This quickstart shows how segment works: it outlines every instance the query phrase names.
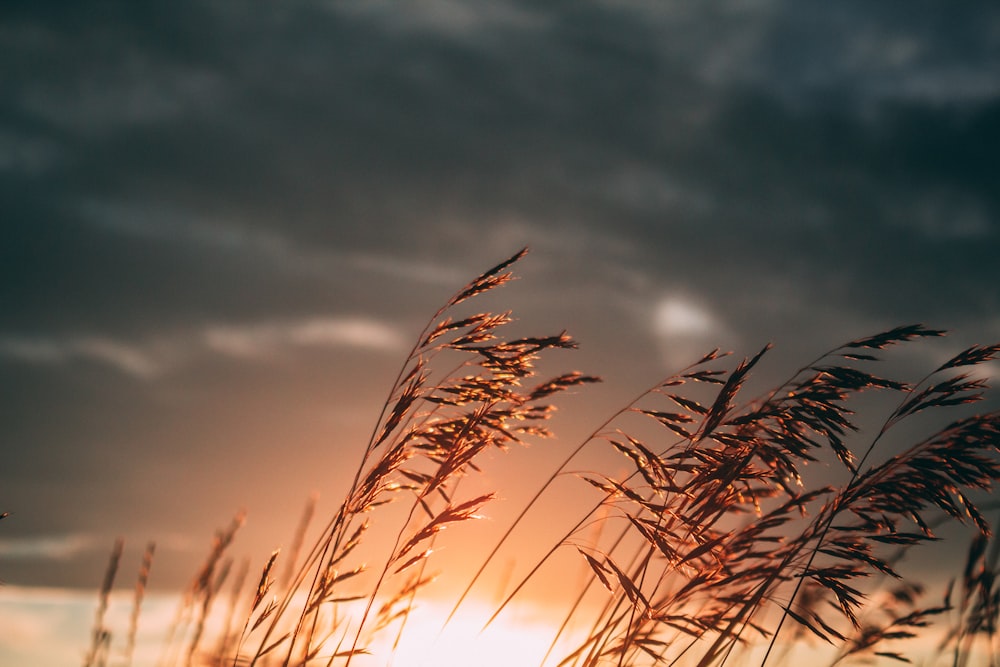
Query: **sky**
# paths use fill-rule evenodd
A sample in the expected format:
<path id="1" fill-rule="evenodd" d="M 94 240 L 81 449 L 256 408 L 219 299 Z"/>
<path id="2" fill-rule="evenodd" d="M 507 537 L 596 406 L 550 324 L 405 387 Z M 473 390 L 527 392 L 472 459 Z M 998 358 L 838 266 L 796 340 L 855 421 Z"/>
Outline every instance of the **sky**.
<path id="1" fill-rule="evenodd" d="M 952 332 L 945 341 L 906 357 L 916 377 L 963 346 L 1000 341 L 1000 8 L 991 3 L 746 1 L 740 2 L 433 0 L 411 3 L 284 0 L 280 3 L 185 0 L 164 4 L 117 2 L 5 2 L 0 10 L 0 447 L 0 511 L 0 578 L 9 586 L 97 589 L 113 539 L 121 534 L 135 563 L 147 539 L 160 546 L 150 585 L 169 588 L 190 578 L 215 529 L 247 508 L 247 551 L 262 556 L 287 538 L 311 491 L 332 508 L 348 480 L 397 368 L 426 319 L 463 283 L 525 245 L 532 249 L 492 308 L 512 308 L 524 328 L 540 334 L 569 330 L 581 347 L 557 362 L 606 379 L 564 399 L 556 445 L 569 442 L 651 383 L 717 346 L 746 357 L 773 341 L 767 373 L 777 377 L 832 346 L 901 324 L 920 322 Z M 528 482 L 545 478 L 546 452 L 505 462 Z"/>

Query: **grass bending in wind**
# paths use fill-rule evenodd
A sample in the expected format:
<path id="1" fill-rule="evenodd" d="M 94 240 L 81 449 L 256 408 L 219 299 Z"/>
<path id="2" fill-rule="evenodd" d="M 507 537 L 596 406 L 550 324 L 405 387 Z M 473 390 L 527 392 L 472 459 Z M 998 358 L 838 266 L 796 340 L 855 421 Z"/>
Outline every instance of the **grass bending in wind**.
<path id="1" fill-rule="evenodd" d="M 737 363 L 715 350 L 612 411 L 602 424 L 574 448 L 502 534 L 451 608 L 451 622 L 487 568 L 556 479 L 574 473 L 594 499 L 572 524 L 552 537 L 551 546 L 494 612 L 489 626 L 560 551 L 576 553 L 588 577 L 553 624 L 552 644 L 542 663 L 562 667 L 745 664 L 754 649 L 756 665 L 775 665 L 787 659 L 789 646 L 814 638 L 833 646 L 832 663 L 868 657 L 905 661 L 898 640 L 919 636 L 937 620 L 945 624 L 938 656 L 959 666 L 982 644 L 993 656 L 999 595 L 994 584 L 998 555 L 976 498 L 999 478 L 1000 414 L 967 414 L 918 436 L 905 423 L 980 400 L 987 385 L 969 369 L 996 360 L 1000 345 L 970 346 L 913 383 L 876 374 L 881 355 L 895 346 L 940 336 L 945 332 L 911 324 L 848 342 L 815 358 L 770 391 L 748 396 L 748 380 L 771 346 Z M 511 313 L 458 315 L 458 306 L 507 283 L 524 249 L 464 286 L 431 317 L 399 369 L 342 503 L 311 544 L 303 540 L 314 506 L 309 504 L 286 564 L 277 550 L 255 578 L 241 567 L 229 594 L 224 586 L 234 563 L 225 556 L 243 517 L 217 535 L 208 559 L 188 591 L 165 647 L 163 665 L 265 666 L 352 665 L 380 646 L 389 653 L 374 656 L 374 664 L 392 664 L 420 595 L 432 578 L 427 568 L 441 530 L 477 518 L 494 494 L 462 495 L 459 484 L 486 451 L 549 435 L 544 425 L 556 394 L 598 379 L 575 371 L 539 381 L 534 365 L 548 351 L 576 347 L 567 333 L 507 339 L 503 334 Z M 924 605 L 917 584 L 901 581 L 884 594 L 864 580 L 899 580 L 898 562 L 906 552 L 931 540 L 942 518 L 970 524 L 977 530 L 953 605 L 951 588 L 943 601 Z M 624 457 L 628 473 L 570 472 L 581 450 L 608 448 Z M 859 394 L 872 392 L 894 395 L 894 406 L 868 435 L 855 422 Z M 382 554 L 366 550 L 383 507 L 392 504 L 404 518 Z M 841 481 L 817 486 L 805 480 L 803 466 L 820 459 L 841 468 Z M 110 635 L 99 614 L 89 664 L 104 664 Z M 899 433 L 905 442 L 886 456 L 883 442 Z M 217 637 L 208 632 L 209 618 L 219 618 Z M 212 605 L 224 597 L 225 612 Z"/>

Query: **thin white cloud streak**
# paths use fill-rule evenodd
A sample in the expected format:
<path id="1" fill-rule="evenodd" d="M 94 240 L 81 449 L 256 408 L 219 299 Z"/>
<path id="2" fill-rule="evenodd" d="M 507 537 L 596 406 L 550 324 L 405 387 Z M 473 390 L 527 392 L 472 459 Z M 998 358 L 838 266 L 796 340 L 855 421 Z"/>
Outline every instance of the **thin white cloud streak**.
<path id="1" fill-rule="evenodd" d="M 268 356 L 287 348 L 302 347 L 331 347 L 344 346 L 392 352 L 402 350 L 405 341 L 396 329 L 374 320 L 359 318 L 318 318 L 282 323 L 270 323 L 235 326 L 212 326 L 204 332 L 205 343 L 211 349 L 230 356 L 248 358 Z"/>
<path id="2" fill-rule="evenodd" d="M 391 277 L 398 277 L 431 285 L 441 285 L 456 288 L 469 278 L 466 274 L 454 268 L 450 268 L 426 262 L 422 262 L 385 255 L 379 255 L 359 253 L 351 253 L 344 257 L 346 263 L 356 269 L 378 273 Z"/>
<path id="3" fill-rule="evenodd" d="M 159 364 L 152 359 L 146 352 L 130 345 L 103 338 L 90 338 L 81 340 L 75 343 L 79 353 L 92 359 L 106 363 L 128 374 L 141 378 L 149 378 L 158 374 L 160 370 Z"/>
<path id="4" fill-rule="evenodd" d="M 32 365 L 53 366 L 66 365 L 82 361 L 97 363 L 139 380 L 154 380 L 190 360 L 209 354 L 217 354 L 240 359 L 262 359 L 297 350 L 342 347 L 394 353 L 404 350 L 406 341 L 399 331 L 391 325 L 371 318 L 348 316 L 317 316 L 298 320 L 257 322 L 236 325 L 212 323 L 194 331 L 167 337 L 156 337 L 136 343 L 104 337 L 32 337 L 0 335 L 0 358 Z"/>
<path id="5" fill-rule="evenodd" d="M 160 374 L 162 365 L 150 351 L 138 346 L 104 337 L 34 338 L 11 336 L 0 336 L 0 357 L 31 364 L 54 365 L 83 360 L 97 362 L 111 367 L 123 373 L 141 379 L 150 379 Z"/>
<path id="6" fill-rule="evenodd" d="M 0 560 L 12 560 L 19 559 L 68 560 L 93 548 L 96 542 L 93 536 L 82 534 L 68 534 L 41 536 L 0 538 Z"/>

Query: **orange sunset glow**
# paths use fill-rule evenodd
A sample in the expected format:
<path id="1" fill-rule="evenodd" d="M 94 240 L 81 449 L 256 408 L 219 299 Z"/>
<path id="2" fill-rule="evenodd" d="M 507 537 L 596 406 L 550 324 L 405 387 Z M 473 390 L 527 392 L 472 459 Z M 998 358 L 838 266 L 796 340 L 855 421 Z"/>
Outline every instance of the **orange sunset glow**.
<path id="1" fill-rule="evenodd" d="M 904 659 L 895 645 L 957 609 L 962 632 L 935 631 L 938 648 L 917 644 L 931 660 L 953 650 L 970 657 L 983 650 L 976 638 L 990 618 L 989 527 L 977 500 L 1000 475 L 1000 413 L 968 414 L 921 437 L 901 426 L 917 414 L 980 403 L 990 376 L 959 371 L 996 362 L 1000 345 L 973 345 L 942 362 L 915 385 L 859 368 L 880 361 L 872 353 L 940 338 L 945 332 L 918 325 L 900 326 L 832 348 L 779 385 L 746 398 L 754 372 L 773 346 L 737 361 L 715 349 L 658 382 L 600 421 L 507 516 L 489 513 L 501 489 L 491 489 L 491 454 L 552 437 L 553 400 L 601 381 L 575 370 L 538 378 L 542 358 L 578 347 L 568 334 L 507 336 L 511 314 L 470 310 L 470 303 L 510 282 L 526 248 L 486 271 L 453 294 L 420 331 L 399 371 L 340 505 L 315 528 L 316 497 L 308 502 L 287 550 L 274 549 L 258 571 L 246 560 L 231 580 L 233 546 L 246 520 L 242 512 L 214 536 L 208 556 L 184 593 L 165 637 L 164 664 L 464 665 L 543 664 L 571 665 L 724 664 L 733 653 L 765 664 L 789 660 Z M 934 531 L 948 519 L 979 531 L 969 549 L 957 608 L 950 587 L 942 602 L 926 602 L 924 584 L 907 579 L 903 554 L 936 540 Z M 100 593 L 87 665 L 107 663 L 112 632 L 105 620 L 125 545 L 116 541 Z M 870 400 L 861 404 L 889 411 L 865 449 L 848 436 L 866 423 L 850 405 L 872 391 L 901 394 L 896 404 Z M 141 607 L 155 548 L 149 544 L 140 567 L 125 657 L 131 660 Z M 888 443 L 899 453 L 875 460 L 877 447 L 900 431 L 907 441 Z M 557 488 L 566 479 L 581 486 L 572 497 Z M 577 502 L 558 511 L 550 502 L 571 497 Z M 819 477 L 805 468 L 823 462 Z M 819 652 L 816 638 L 834 647 Z"/>

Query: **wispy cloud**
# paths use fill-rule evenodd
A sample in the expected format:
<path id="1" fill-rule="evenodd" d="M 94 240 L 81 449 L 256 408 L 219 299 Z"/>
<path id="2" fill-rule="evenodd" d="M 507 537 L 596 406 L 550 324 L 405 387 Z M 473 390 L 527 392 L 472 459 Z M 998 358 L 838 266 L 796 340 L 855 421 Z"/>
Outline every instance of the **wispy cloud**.
<path id="1" fill-rule="evenodd" d="M 13 336 L 0 336 L 0 356 L 25 363 L 40 364 L 57 364 L 80 360 L 95 361 L 110 366 L 123 373 L 142 379 L 150 379 L 159 374 L 163 366 L 150 352 L 141 347 L 104 337 L 33 338 Z"/>
<path id="2" fill-rule="evenodd" d="M 371 318 L 351 316 L 316 316 L 301 319 L 230 324 L 209 323 L 188 332 L 133 342 L 98 336 L 40 337 L 0 335 L 0 358 L 28 364 L 53 366 L 82 361 L 98 363 L 140 380 L 154 380 L 179 364 L 207 354 L 218 354 L 241 359 L 260 359 L 296 349 L 348 347 L 388 352 L 402 351 L 406 341 L 399 331 L 391 325 Z"/>
<path id="3" fill-rule="evenodd" d="M 427 284 L 441 285 L 456 288 L 468 277 L 458 269 L 428 262 L 415 261 L 411 259 L 404 259 L 382 254 L 353 253 L 347 256 L 346 260 L 352 267 L 362 270 L 370 271 L 393 277 L 399 277 Z"/>
<path id="4" fill-rule="evenodd" d="M 387 351 L 398 351 L 404 346 L 404 340 L 397 330 L 385 324 L 369 318 L 351 317 L 342 318 L 330 317 L 278 323 L 259 323 L 236 326 L 214 326 L 205 330 L 204 339 L 208 347 L 218 352 L 237 357 L 263 357 L 288 347 L 334 347 L 345 346 Z"/>
<path id="5" fill-rule="evenodd" d="M 89 535 L 72 533 L 61 535 L 45 535 L 21 537 L 12 537 L 0 538 L 0 560 L 24 559 L 67 560 L 89 550 L 95 546 L 96 541 L 94 537 Z"/>

